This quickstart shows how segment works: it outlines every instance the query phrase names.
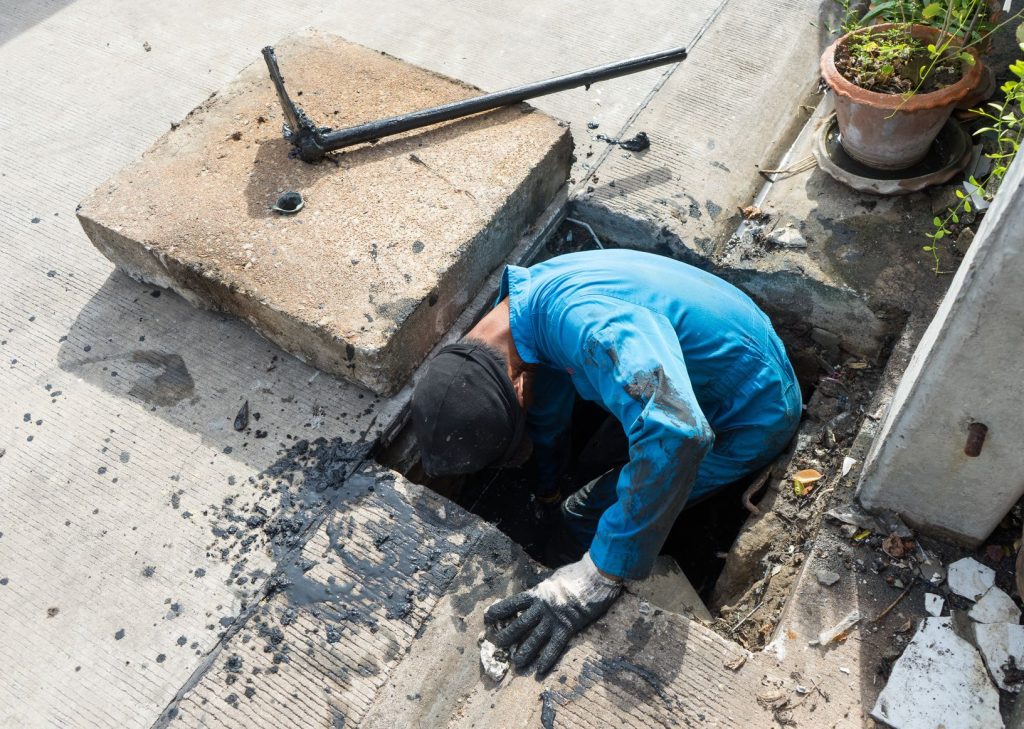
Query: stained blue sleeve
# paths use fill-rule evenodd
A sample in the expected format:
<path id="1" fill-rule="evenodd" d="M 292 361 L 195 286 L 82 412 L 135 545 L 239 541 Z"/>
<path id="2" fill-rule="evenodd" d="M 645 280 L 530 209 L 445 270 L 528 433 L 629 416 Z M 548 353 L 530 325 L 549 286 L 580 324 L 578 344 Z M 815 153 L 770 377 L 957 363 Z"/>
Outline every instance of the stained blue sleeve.
<path id="1" fill-rule="evenodd" d="M 616 487 L 617 501 L 604 512 L 589 551 L 594 562 L 604 572 L 627 579 L 646 578 L 674 522 L 686 502 L 701 461 L 714 443 L 714 434 L 696 401 L 675 330 L 665 317 L 646 308 L 616 299 L 597 297 L 576 307 L 563 321 L 561 336 L 563 346 L 570 346 L 573 338 L 582 349 L 581 366 L 576 369 L 572 379 L 582 394 L 591 393 L 621 422 L 629 440 L 629 462 L 620 473 Z"/>

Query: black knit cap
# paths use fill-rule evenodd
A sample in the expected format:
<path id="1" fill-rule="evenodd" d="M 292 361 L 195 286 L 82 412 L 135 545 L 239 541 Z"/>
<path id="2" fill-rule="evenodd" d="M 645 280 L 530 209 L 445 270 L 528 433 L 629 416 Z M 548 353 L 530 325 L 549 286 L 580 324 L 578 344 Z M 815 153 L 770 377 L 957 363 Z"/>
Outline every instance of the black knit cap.
<path id="1" fill-rule="evenodd" d="M 525 416 L 503 361 L 485 346 L 479 343 L 468 342 L 445 346 L 430 362 L 414 391 L 411 408 L 413 425 L 421 453 L 421 463 L 429 476 L 446 476 L 466 474 L 505 464 L 518 451 L 525 429 Z"/>

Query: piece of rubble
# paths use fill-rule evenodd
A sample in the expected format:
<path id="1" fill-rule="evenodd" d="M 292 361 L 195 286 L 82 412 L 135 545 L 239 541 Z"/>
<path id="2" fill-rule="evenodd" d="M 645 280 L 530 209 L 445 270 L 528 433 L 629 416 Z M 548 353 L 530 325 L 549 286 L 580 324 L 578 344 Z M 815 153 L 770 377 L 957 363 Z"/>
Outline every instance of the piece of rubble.
<path id="1" fill-rule="evenodd" d="M 840 580 L 841 576 L 837 573 L 829 570 L 821 569 L 816 572 L 816 580 L 822 585 L 828 587 L 834 585 Z"/>
<path id="2" fill-rule="evenodd" d="M 926 593 L 924 596 L 925 609 L 928 614 L 934 617 L 938 617 L 941 615 L 944 605 L 944 599 L 939 595 L 932 593 Z"/>
<path id="3" fill-rule="evenodd" d="M 487 676 L 496 682 L 500 682 L 506 675 L 510 667 L 510 659 L 507 651 L 496 646 L 488 640 L 484 639 L 480 641 L 480 661 L 483 669 Z"/>
<path id="4" fill-rule="evenodd" d="M 919 571 L 923 579 L 930 584 L 937 586 L 941 584 L 946 578 L 946 571 L 941 562 L 938 558 L 924 553 L 926 557 L 919 563 Z"/>
<path id="5" fill-rule="evenodd" d="M 826 512 L 827 516 L 844 524 L 850 525 L 876 533 L 895 534 L 904 539 L 913 539 L 913 533 L 896 513 L 890 510 L 884 510 L 876 514 L 870 514 L 854 503 L 850 503 L 832 508 Z"/>
<path id="6" fill-rule="evenodd" d="M 999 694 L 989 678 L 983 662 L 973 646 L 953 631 L 950 618 L 926 618 L 902 655 L 893 666 L 888 682 L 880 694 L 871 712 L 872 717 L 897 729 L 933 729 L 942 725 L 948 729 L 974 727 L 1000 729 L 1005 726 L 999 710 Z"/>
<path id="7" fill-rule="evenodd" d="M 1006 593 L 993 585 L 968 612 L 969 617 L 976 622 L 986 624 L 1001 623 L 1018 624 L 1022 613 L 1012 598 Z"/>
<path id="8" fill-rule="evenodd" d="M 858 610 L 854 610 L 847 615 L 837 624 L 830 628 L 820 632 L 818 638 L 818 644 L 823 647 L 828 645 L 855 626 L 861 620 L 861 614 Z"/>
<path id="9" fill-rule="evenodd" d="M 845 456 L 842 463 L 841 472 L 841 476 L 846 477 L 844 476 L 848 475 L 853 466 L 857 463 L 857 460 L 848 456 Z"/>
<path id="10" fill-rule="evenodd" d="M 976 601 L 994 585 L 995 571 L 969 557 L 957 561 L 949 565 L 947 577 L 948 585 L 953 592 L 972 601 Z"/>
<path id="11" fill-rule="evenodd" d="M 1021 691 L 1024 680 L 1024 646 L 1024 626 L 1004 623 L 980 624 L 975 626 L 975 640 L 990 673 L 1001 689 L 1017 693 Z"/>
<path id="12" fill-rule="evenodd" d="M 769 236 L 769 241 L 782 248 L 799 249 L 805 249 L 808 245 L 806 238 L 793 226 L 789 226 L 773 231 Z"/>

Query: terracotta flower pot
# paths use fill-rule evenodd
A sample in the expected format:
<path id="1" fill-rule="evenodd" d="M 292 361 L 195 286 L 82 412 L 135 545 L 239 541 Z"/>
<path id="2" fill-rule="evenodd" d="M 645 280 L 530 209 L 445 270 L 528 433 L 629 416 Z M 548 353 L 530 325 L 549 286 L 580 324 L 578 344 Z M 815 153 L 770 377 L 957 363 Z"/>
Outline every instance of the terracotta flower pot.
<path id="1" fill-rule="evenodd" d="M 868 33 L 875 34 L 891 28 L 895 24 L 884 24 L 860 29 L 841 37 L 826 49 L 821 58 L 822 77 L 832 89 L 843 149 L 853 158 L 875 169 L 896 170 L 911 167 L 926 156 L 932 143 L 958 103 L 974 90 L 981 82 L 982 68 L 981 63 L 963 64 L 963 75 L 957 83 L 930 93 L 919 93 L 905 100 L 902 95 L 878 93 L 860 87 L 845 78 L 837 69 L 835 63 L 835 52 L 853 34 Z M 926 43 L 937 43 L 941 31 L 926 26 L 913 25 L 910 34 Z"/>

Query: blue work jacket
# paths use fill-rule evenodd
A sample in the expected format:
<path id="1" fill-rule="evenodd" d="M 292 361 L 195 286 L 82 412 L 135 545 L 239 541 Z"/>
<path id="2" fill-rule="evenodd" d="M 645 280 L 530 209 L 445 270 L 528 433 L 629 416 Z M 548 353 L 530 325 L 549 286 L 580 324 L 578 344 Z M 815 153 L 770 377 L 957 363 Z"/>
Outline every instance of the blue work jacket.
<path id="1" fill-rule="evenodd" d="M 632 580 L 648 575 L 674 521 L 689 498 L 736 480 L 771 461 L 790 439 L 800 418 L 800 396 L 793 370 L 768 319 L 747 296 L 723 280 L 681 262 L 653 254 L 624 250 L 602 250 L 563 255 L 528 268 L 507 266 L 498 300 L 508 297 L 512 337 L 522 361 L 536 366 L 534 398 L 528 409 L 529 430 L 538 455 L 551 454 L 570 425 L 574 393 L 600 405 L 620 421 L 629 440 L 629 462 L 620 473 L 616 487 L 618 500 L 603 513 L 589 551 L 595 564 L 605 572 Z"/>

